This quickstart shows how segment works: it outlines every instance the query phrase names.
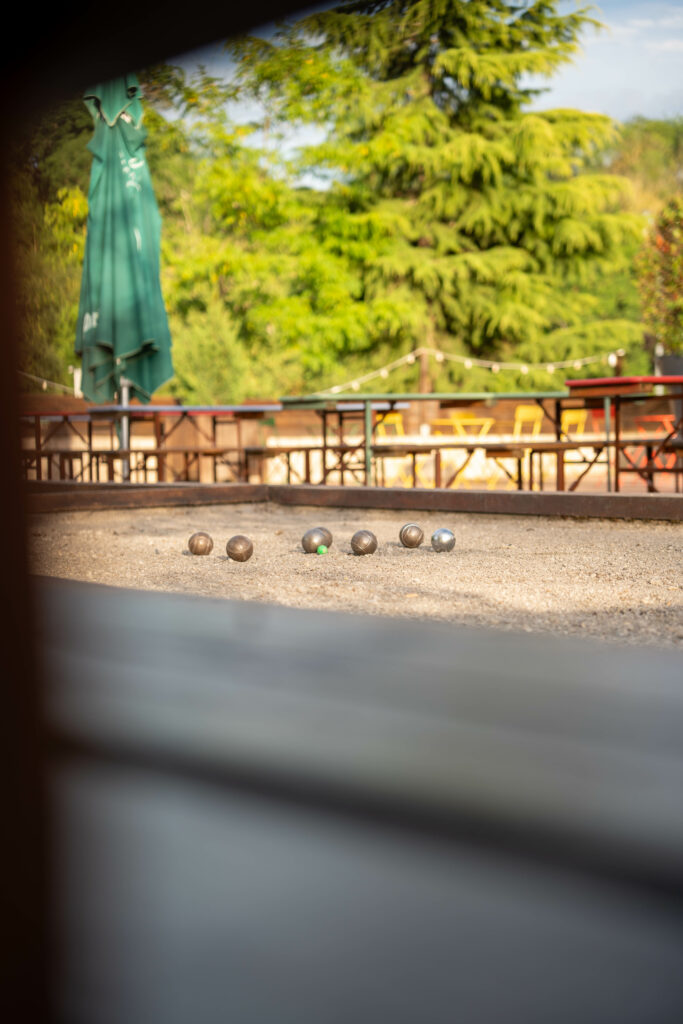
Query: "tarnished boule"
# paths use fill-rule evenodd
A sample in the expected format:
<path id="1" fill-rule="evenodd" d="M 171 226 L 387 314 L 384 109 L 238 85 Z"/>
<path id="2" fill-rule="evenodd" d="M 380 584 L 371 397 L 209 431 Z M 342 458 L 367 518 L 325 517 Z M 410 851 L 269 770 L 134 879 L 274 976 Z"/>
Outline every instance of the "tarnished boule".
<path id="1" fill-rule="evenodd" d="M 351 537 L 351 548 L 356 555 L 363 555 L 370 554 L 376 551 L 378 542 L 376 537 L 370 530 L 359 530 Z"/>
<path id="2" fill-rule="evenodd" d="M 243 535 L 235 535 L 229 539 L 226 545 L 226 551 L 229 557 L 233 560 L 243 562 L 248 560 L 253 553 L 253 543 L 249 538 Z"/>
<path id="3" fill-rule="evenodd" d="M 433 549 L 438 552 L 447 552 L 453 550 L 455 543 L 455 536 L 451 531 L 445 528 L 440 528 L 433 533 L 431 541 Z"/>
<path id="4" fill-rule="evenodd" d="M 213 548 L 213 541 L 210 535 L 204 531 L 199 531 L 190 536 L 188 543 L 188 547 L 191 553 L 195 555 L 209 555 Z"/>
<path id="5" fill-rule="evenodd" d="M 401 527 L 399 534 L 399 538 L 402 545 L 408 548 L 416 548 L 422 543 L 424 536 L 422 529 L 416 523 L 408 523 Z"/>
<path id="6" fill-rule="evenodd" d="M 332 534 L 327 528 L 321 527 L 317 527 L 309 530 L 305 533 L 302 539 L 302 547 L 306 553 L 317 553 L 319 548 L 324 547 L 328 550 L 332 543 Z"/>

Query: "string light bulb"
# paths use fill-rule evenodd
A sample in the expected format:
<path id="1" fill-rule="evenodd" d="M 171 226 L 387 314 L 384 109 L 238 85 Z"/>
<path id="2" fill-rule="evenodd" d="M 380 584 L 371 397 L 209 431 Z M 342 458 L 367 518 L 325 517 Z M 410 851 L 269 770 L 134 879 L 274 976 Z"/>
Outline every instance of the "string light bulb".
<path id="1" fill-rule="evenodd" d="M 617 360 L 626 354 L 624 349 L 619 349 L 612 353 L 588 356 L 572 360 L 562 360 L 557 364 L 549 364 L 538 363 L 526 364 L 510 362 L 499 364 L 427 347 L 419 347 L 388 364 L 362 376 L 354 381 L 329 387 L 323 390 L 329 394 L 337 394 L 348 390 L 359 391 L 362 385 L 377 378 L 387 379 L 393 370 L 402 365 L 416 363 L 418 356 L 433 356 L 439 364 L 447 360 L 460 364 L 467 370 L 479 366 L 497 374 L 502 370 L 514 371 L 526 376 L 534 369 L 543 369 L 551 375 L 559 370 L 572 368 L 577 371 L 589 365 L 609 363 L 613 367 L 618 364 Z"/>

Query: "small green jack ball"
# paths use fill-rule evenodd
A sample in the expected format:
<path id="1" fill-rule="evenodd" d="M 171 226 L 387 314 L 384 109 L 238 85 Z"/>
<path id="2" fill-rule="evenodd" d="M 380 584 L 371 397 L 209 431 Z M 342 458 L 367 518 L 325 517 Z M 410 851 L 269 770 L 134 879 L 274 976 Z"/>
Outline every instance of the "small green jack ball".
<path id="1" fill-rule="evenodd" d="M 328 548 L 326 545 L 322 544 L 317 547 L 317 554 L 325 554 L 328 552 Z"/>
<path id="2" fill-rule="evenodd" d="M 302 544 L 303 550 L 307 553 L 317 553 L 320 546 L 324 546 L 328 548 L 332 545 L 333 539 L 331 532 L 326 527 L 317 527 L 307 531 L 302 538 Z"/>

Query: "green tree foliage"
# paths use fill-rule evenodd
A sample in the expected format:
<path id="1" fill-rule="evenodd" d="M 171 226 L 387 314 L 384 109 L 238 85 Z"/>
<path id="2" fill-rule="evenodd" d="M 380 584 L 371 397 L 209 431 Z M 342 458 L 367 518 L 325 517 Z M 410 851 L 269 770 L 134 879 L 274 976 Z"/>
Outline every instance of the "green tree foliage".
<path id="1" fill-rule="evenodd" d="M 67 368 L 75 362 L 74 351 L 75 327 L 84 244 L 90 155 L 86 149 L 90 117 L 82 102 L 68 102 L 46 112 L 35 122 L 24 125 L 10 144 L 11 165 L 15 172 L 10 178 L 12 221 L 10 225 L 15 256 L 17 287 L 16 299 L 22 338 L 22 367 L 25 371 L 65 385 L 73 383 Z"/>
<path id="2" fill-rule="evenodd" d="M 139 73 L 145 98 L 148 161 L 162 217 L 162 286 L 171 324 L 176 376 L 169 389 L 186 402 L 215 403 L 311 391 L 355 378 L 423 344 L 461 355 L 542 364 L 625 348 L 628 370 L 646 369 L 632 258 L 642 239 L 643 221 L 618 167 L 623 146 L 631 155 L 626 174 L 641 174 L 627 126 L 622 142 L 608 119 L 575 111 L 527 112 L 526 72 L 550 73 L 573 54 L 586 14 L 558 15 L 556 2 L 507 4 L 493 0 L 398 1 L 346 5 L 284 27 L 275 40 L 246 39 L 231 47 L 239 65 L 237 82 L 221 82 L 199 67 L 194 75 L 166 65 Z M 92 124 L 80 97 L 45 116 L 17 141 L 14 207 L 26 371 L 70 384 L 87 205 Z M 433 365 L 435 388 L 481 390 L 563 386 L 561 374 L 490 372 L 446 362 Z M 310 124 L 326 129 L 324 142 L 305 148 L 294 161 L 284 159 L 281 132 Z M 225 103 L 237 96 L 258 98 L 264 115 L 248 125 L 231 123 Z M 416 390 L 417 368 L 401 368 L 372 390 Z M 326 188 L 303 187 L 312 175 Z"/>
<path id="3" fill-rule="evenodd" d="M 369 218 L 350 223 L 344 214 L 340 219 L 335 197 L 289 184 L 268 149 L 260 148 L 249 137 L 254 128 L 230 124 L 221 105 L 210 105 L 199 118 L 190 110 L 180 126 L 193 159 L 191 185 L 165 225 L 163 287 L 171 319 L 177 377 L 171 388 L 180 396 L 213 401 L 238 401 L 250 396 L 313 390 L 348 361 L 360 370 L 370 357 L 390 357 L 396 345 L 411 343 L 404 327 L 413 314 L 406 296 L 365 296 L 357 262 L 380 250 L 387 228 Z M 217 341 L 204 344 L 192 369 L 192 353 L 203 318 Z M 238 373 L 217 373 L 217 360 L 221 351 L 243 369 Z M 345 247 L 356 253 L 356 263 L 348 257 Z M 154 176 L 154 154 L 150 151 L 150 168 Z"/>
<path id="4" fill-rule="evenodd" d="M 554 2 L 505 3 L 500 0 L 363 0 L 310 16 L 281 30 L 275 40 L 245 39 L 231 47 L 239 62 L 240 87 L 264 103 L 269 120 L 326 125 L 326 141 L 303 151 L 299 170 L 331 176 L 333 183 L 317 224 L 335 210 L 338 249 L 358 272 L 362 301 L 390 300 L 397 292 L 413 311 L 402 332 L 411 345 L 429 339 L 449 351 L 530 362 L 574 358 L 599 348 L 639 346 L 643 331 L 628 317 L 601 318 L 598 298 L 589 290 L 597 274 L 623 270 L 622 252 L 643 228 L 638 218 L 623 209 L 629 182 L 612 174 L 586 172 L 598 153 L 615 141 L 614 128 L 607 118 L 571 110 L 524 112 L 532 92 L 522 84 L 529 73 L 551 74 L 575 52 L 580 32 L 589 19 L 584 11 L 560 15 Z M 383 242 L 364 258 L 344 245 L 357 226 L 371 224 Z M 508 389 L 512 382 L 547 386 L 553 382 L 539 374 L 517 382 L 504 375 L 489 384 Z M 446 363 L 438 386 L 462 384 L 463 370 Z"/>
<path id="5" fill-rule="evenodd" d="M 667 201 L 683 187 L 683 118 L 656 120 L 636 117 L 621 125 L 615 146 L 598 155 L 593 168 L 627 177 L 631 184 L 631 194 L 627 201 L 627 209 L 642 215 L 652 230 L 658 214 Z M 646 321 L 645 348 L 634 347 L 629 352 L 628 369 L 635 374 L 652 372 L 653 349 L 657 339 L 644 315 L 638 277 L 644 273 L 643 257 L 636 259 L 643 243 L 643 238 L 625 243 L 621 268 L 597 276 L 591 288 L 598 300 L 601 317 Z"/>
<path id="6" fill-rule="evenodd" d="M 645 244 L 638 256 L 637 262 L 638 278 L 643 304 L 643 316 L 648 329 L 657 341 L 663 344 L 666 352 L 670 354 L 683 354 L 683 196 L 671 197 L 661 210 Z"/>
<path id="7" fill-rule="evenodd" d="M 608 155 L 607 168 L 613 173 L 628 177 L 632 184 L 632 202 L 634 210 L 654 218 L 670 197 L 683 189 L 683 116 L 666 120 L 655 120 L 639 117 L 630 120 L 621 126 L 618 146 Z"/>

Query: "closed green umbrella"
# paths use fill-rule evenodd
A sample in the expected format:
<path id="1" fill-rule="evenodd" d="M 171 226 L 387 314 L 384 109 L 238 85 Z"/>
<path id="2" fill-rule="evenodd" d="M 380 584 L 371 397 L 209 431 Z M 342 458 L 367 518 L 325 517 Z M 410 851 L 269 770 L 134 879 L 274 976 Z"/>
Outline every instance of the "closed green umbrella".
<path id="1" fill-rule="evenodd" d="M 153 392 L 172 377 L 171 340 L 159 280 L 161 221 L 145 156 L 146 129 L 142 128 L 142 109 L 139 84 L 135 74 L 87 89 L 84 100 L 94 119 L 94 136 L 87 146 L 93 153 L 89 198 L 89 209 L 75 352 L 82 357 L 82 391 L 87 399 L 100 403 L 113 401 L 117 395 L 126 402 L 128 390 L 142 402 L 148 402 Z"/>

